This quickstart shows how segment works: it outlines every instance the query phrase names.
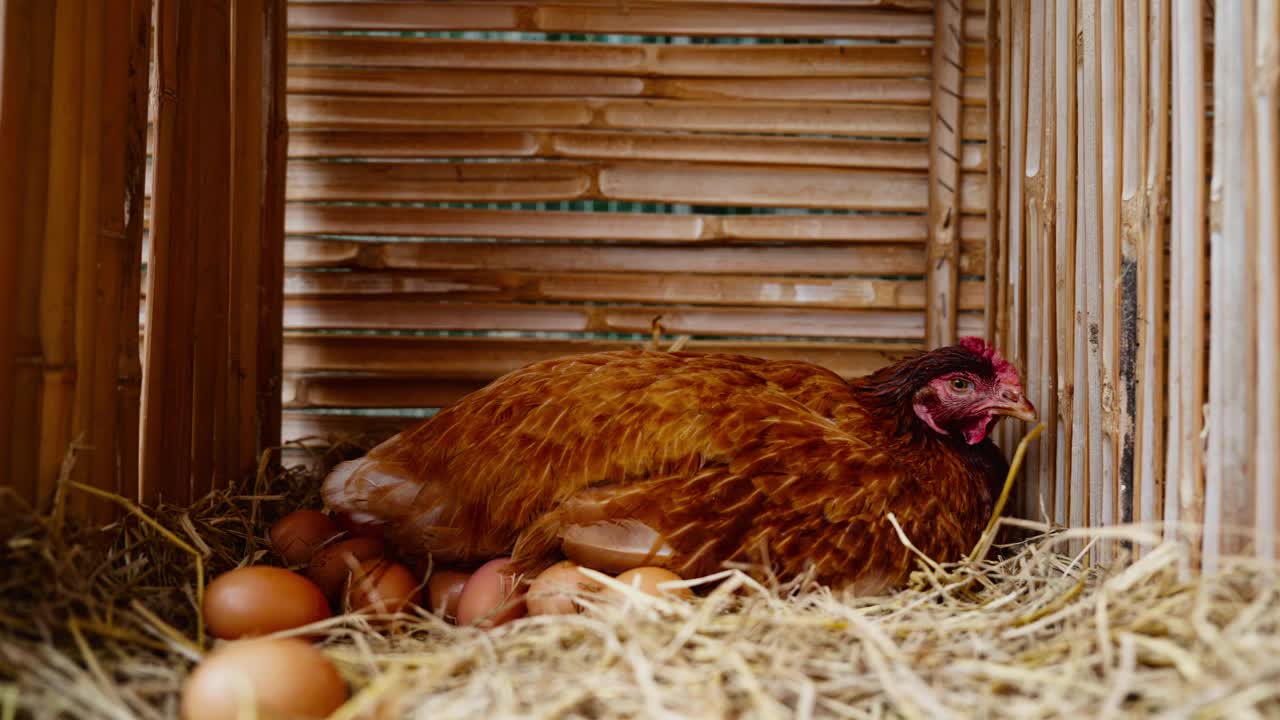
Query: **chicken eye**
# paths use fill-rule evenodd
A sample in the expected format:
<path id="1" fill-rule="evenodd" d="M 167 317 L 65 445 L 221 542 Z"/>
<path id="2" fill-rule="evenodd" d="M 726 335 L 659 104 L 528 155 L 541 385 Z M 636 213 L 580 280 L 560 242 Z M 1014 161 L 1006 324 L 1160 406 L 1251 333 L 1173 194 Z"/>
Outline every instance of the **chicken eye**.
<path id="1" fill-rule="evenodd" d="M 950 381 L 951 387 L 957 391 L 965 392 L 971 390 L 973 386 L 972 382 L 963 378 L 954 378 Z"/>

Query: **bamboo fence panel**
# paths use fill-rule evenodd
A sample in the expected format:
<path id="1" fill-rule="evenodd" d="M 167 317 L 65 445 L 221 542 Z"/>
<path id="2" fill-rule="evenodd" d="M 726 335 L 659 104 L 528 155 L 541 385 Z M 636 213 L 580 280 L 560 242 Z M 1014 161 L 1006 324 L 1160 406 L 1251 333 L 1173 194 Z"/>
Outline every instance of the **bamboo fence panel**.
<path id="1" fill-rule="evenodd" d="M 15 174 L 5 189 L 12 203 L 4 208 L 0 237 L 11 278 L 3 287 L 14 294 L 0 311 L 1 389 L 5 454 L 0 484 L 12 487 L 29 503 L 47 504 L 61 475 L 113 492 L 134 494 L 138 387 L 138 289 L 145 132 L 147 34 L 150 0 L 118 0 L 107 3 L 46 3 L 15 1 L 4 4 L 4 85 L 0 118 Z M 111 514 L 111 508 L 80 496 L 72 500 L 71 509 L 102 520 Z"/>
<path id="2" fill-rule="evenodd" d="M 290 136 L 286 221 L 285 341 L 287 440 L 309 431 L 384 432 L 425 414 L 507 370 L 466 356 L 489 370 L 478 377 L 455 378 L 456 369 L 422 361 L 381 367 L 375 359 L 403 345 L 447 354 L 472 334 L 538 349 L 530 361 L 587 348 L 635 347 L 648 341 L 653 331 L 696 336 L 696 347 L 781 357 L 809 357 L 857 375 L 881 365 L 886 352 L 922 345 L 926 332 L 930 168 L 934 133 L 931 43 L 937 23 L 927 2 L 850 7 L 845 3 L 693 2 L 629 4 L 625 18 L 614 2 L 572 1 L 394 4 L 291 2 L 288 75 Z M 953 215 L 956 283 L 951 313 L 960 333 L 982 334 L 987 195 L 985 3 L 970 1 L 954 25 L 950 91 L 958 121 L 954 166 L 960 201 Z M 370 346 L 372 367 L 348 362 L 361 343 Z"/>
<path id="3" fill-rule="evenodd" d="M 1276 413 L 1273 395 L 1277 369 L 1277 193 L 1277 85 L 1280 69 L 1274 3 L 1239 0 L 1215 4 L 1154 0 L 1084 0 L 1056 5 L 1045 31 L 1044 117 L 1034 107 L 1042 91 L 1036 71 L 1026 74 L 1026 51 L 1035 59 L 1041 6 L 998 3 L 991 11 L 1001 16 L 987 52 L 1000 55 L 1001 82 L 993 82 L 987 109 L 999 114 L 992 146 L 1008 146 L 988 158 L 991 194 L 1008 199 L 1008 214 L 992 214 L 990 263 L 1004 268 L 991 323 L 1014 353 L 1023 327 L 1029 389 L 1056 382 L 1058 431 L 1046 434 L 1036 471 L 1018 511 L 1036 513 L 1041 502 L 1055 521 L 1069 526 L 1164 521 L 1167 536 L 1191 544 L 1205 571 L 1217 569 L 1225 556 L 1253 552 L 1272 558 L 1276 553 Z M 1097 545 L 1096 558 L 1106 561 L 1120 547 Z M 1026 169 L 1022 176 L 1001 171 L 1005 164 Z M 1052 221 L 1035 219 L 1042 209 L 1052 213 Z M 1035 343 L 1048 327 L 1053 341 Z M 1039 137 L 1034 131 L 1042 120 L 1049 125 Z M 1018 278 L 1025 275 L 1026 304 Z"/>
<path id="4" fill-rule="evenodd" d="M 222 0 L 190 8 L 162 0 L 157 17 L 159 105 L 156 120 L 155 179 L 148 280 L 146 379 L 143 407 L 141 469 L 142 497 L 183 503 L 254 469 L 262 447 L 275 444 L 277 435 L 282 266 L 284 164 L 283 71 L 285 4 Z"/>

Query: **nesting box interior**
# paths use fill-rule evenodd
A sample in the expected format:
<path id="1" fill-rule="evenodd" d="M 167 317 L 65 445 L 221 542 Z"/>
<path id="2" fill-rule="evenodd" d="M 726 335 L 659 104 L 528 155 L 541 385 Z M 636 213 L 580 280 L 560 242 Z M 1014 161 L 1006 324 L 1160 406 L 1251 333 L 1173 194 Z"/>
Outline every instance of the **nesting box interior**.
<path id="1" fill-rule="evenodd" d="M 391 618 L 349 613 L 283 632 L 306 636 L 350 699 L 335 716 L 633 717 L 1275 716 L 1280 665 L 1280 594 L 1275 593 L 1280 446 L 1280 10 L 1265 0 L 545 0 L 0 0 L 0 568 L 0 717 L 175 717 L 184 680 L 206 656 L 205 578 L 245 564 L 277 565 L 268 528 L 287 511 L 321 504 L 308 448 L 347 438 L 372 443 L 529 362 L 592 350 L 670 346 L 812 361 L 850 378 L 965 335 L 983 335 L 1015 363 L 1045 426 L 1036 443 L 1006 422 L 995 439 L 1025 462 L 1004 523 L 1035 537 L 995 551 L 997 517 L 967 557 L 940 564 L 920 553 L 892 514 L 881 512 L 917 562 L 900 592 L 871 597 L 734 569 L 696 580 L 699 597 L 669 602 L 640 596 L 560 619 L 538 618 L 486 632 L 416 608 Z"/>

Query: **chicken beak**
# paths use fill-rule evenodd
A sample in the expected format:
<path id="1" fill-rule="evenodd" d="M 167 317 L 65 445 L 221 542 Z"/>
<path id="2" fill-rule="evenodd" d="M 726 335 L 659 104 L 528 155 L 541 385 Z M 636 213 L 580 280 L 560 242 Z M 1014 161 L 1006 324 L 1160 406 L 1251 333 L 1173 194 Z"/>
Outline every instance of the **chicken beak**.
<path id="1" fill-rule="evenodd" d="M 992 414 L 1006 416 L 1029 422 L 1037 421 L 1038 415 L 1035 408 L 1027 398 L 1020 393 L 1006 392 L 1004 401 L 991 407 Z"/>

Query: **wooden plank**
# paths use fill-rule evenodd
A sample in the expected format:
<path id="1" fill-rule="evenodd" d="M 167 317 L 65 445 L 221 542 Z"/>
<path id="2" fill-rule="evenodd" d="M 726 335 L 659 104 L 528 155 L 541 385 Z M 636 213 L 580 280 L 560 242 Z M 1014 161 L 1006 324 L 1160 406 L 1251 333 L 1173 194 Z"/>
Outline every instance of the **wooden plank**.
<path id="1" fill-rule="evenodd" d="M 908 77 L 928 75 L 930 64 L 929 47 L 922 45 L 879 44 L 841 45 L 661 45 L 633 45 L 594 43 L 480 41 L 388 37 L 291 35 L 288 50 L 291 65 L 488 70 L 672 77 Z M 965 66 L 979 69 L 986 61 L 981 46 L 967 46 Z"/>
<path id="2" fill-rule="evenodd" d="M 770 100 L 877 103 L 920 105 L 929 103 L 929 80 L 922 78 L 903 77 L 663 78 L 643 78 L 631 76 L 452 69 L 408 69 L 317 67 L 293 67 L 288 76 L 289 91 L 295 94 L 489 97 L 640 97 L 693 100 Z M 981 78 L 965 78 L 954 88 L 968 106 L 985 104 L 985 81 Z"/>
<path id="3" fill-rule="evenodd" d="M 854 140 L 703 133 L 692 135 L 598 131 L 540 131 L 536 130 L 486 131 L 358 131 L 302 130 L 291 134 L 289 151 L 293 158 L 526 158 L 615 160 L 619 159 L 718 162 L 924 170 L 928 168 L 928 149 L 923 143 L 882 140 Z M 968 171 L 982 171 L 986 164 L 986 144 L 965 144 L 961 151 L 961 167 Z"/>
<path id="4" fill-rule="evenodd" d="M 302 128 L 385 130 L 504 128 L 590 128 L 651 131 L 782 133 L 897 138 L 926 138 L 929 131 L 929 109 L 919 106 L 872 103 L 840 103 L 786 102 L 552 98 L 454 98 L 448 99 L 369 96 L 294 95 L 290 100 L 289 123 Z M 975 107 L 963 120 L 965 135 L 979 135 L 986 119 L 983 110 Z"/>
<path id="5" fill-rule="evenodd" d="M 1280 60 L 1280 11 L 1275 2 L 1257 4 L 1254 74 L 1257 79 L 1253 98 L 1258 147 L 1256 199 L 1258 259 L 1257 268 L 1258 308 L 1258 387 L 1280 387 L 1280 292 L 1276 283 L 1263 279 L 1280 277 L 1280 202 L 1275 201 L 1280 198 L 1280 122 L 1274 110 L 1280 97 L 1280 72 L 1275 72 Z M 1258 402 L 1256 449 L 1256 493 L 1258 512 L 1254 538 L 1257 554 L 1267 560 L 1274 560 L 1280 550 L 1277 546 L 1277 524 L 1280 519 L 1280 489 L 1276 480 L 1280 465 L 1280 406 L 1271 402 Z"/>
<path id="6" fill-rule="evenodd" d="M 1178 522 L 1197 524 L 1203 520 L 1203 420 L 1205 353 L 1205 270 L 1202 263 L 1206 252 L 1205 219 L 1205 73 L 1203 53 L 1190 51 L 1204 47 L 1204 19 L 1201 4 L 1184 0 L 1173 3 L 1172 68 L 1173 85 L 1172 148 L 1170 337 L 1180 339 L 1170 345 L 1169 375 L 1170 385 L 1168 474 L 1171 479 L 1165 497 L 1166 534 L 1177 537 L 1187 537 L 1178 530 Z M 1198 550 L 1199 542 L 1192 545 L 1193 553 Z"/>
<path id="7" fill-rule="evenodd" d="M 287 333 L 285 337 L 284 366 L 286 372 L 355 372 L 489 381 L 508 372 L 538 361 L 575 354 L 616 350 L 640 347 L 637 343 L 617 340 L 468 337 L 434 337 L 335 335 Z M 700 340 L 690 349 L 697 352 L 741 354 L 770 359 L 797 359 L 815 363 L 847 378 L 861 376 L 902 358 L 921 347 L 918 343 L 814 342 L 762 342 Z"/>
<path id="8" fill-rule="evenodd" d="M 924 242 L 927 224 L 923 215 L 672 215 L 668 214 L 468 209 L 389 206 L 341 206 L 292 204 L 287 207 L 286 225 L 288 233 L 300 235 L 406 236 L 424 237 L 623 241 L 639 243 L 681 244 L 805 242 L 809 243 Z M 960 235 L 963 241 L 982 241 L 986 236 L 986 222 L 980 217 L 964 216 L 960 224 Z"/>
<path id="9" fill-rule="evenodd" d="M 537 162 L 442 162 L 420 163 L 386 162 L 337 163 L 297 161 L 289 165 L 287 199 L 293 201 L 451 202 L 455 201 L 508 202 L 606 200 L 736 206 L 835 208 L 865 211 L 922 212 L 926 206 L 927 177 L 917 173 L 789 166 L 764 167 L 706 163 L 689 164 L 633 162 L 594 163 L 559 161 Z M 971 172 L 961 177 L 962 212 L 979 213 L 985 209 L 985 176 Z"/>
<path id="10" fill-rule="evenodd" d="M 382 295 L 340 299 L 285 298 L 284 329 L 302 331 L 336 329 L 435 331 L 502 331 L 592 333 L 643 333 L 649 331 L 655 317 L 660 317 L 663 325 L 670 333 L 706 336 L 751 336 L 911 339 L 923 336 L 923 315 L 915 311 L 787 308 L 693 307 L 679 305 L 641 306 L 585 306 L 581 305 L 448 302 L 426 304 L 417 300 Z M 971 331 L 975 324 L 968 317 L 960 325 Z"/>
<path id="11" fill-rule="evenodd" d="M 655 3 L 633 2 L 622 8 L 613 3 L 544 3 L 478 4 L 443 1 L 426 4 L 374 3 L 294 2 L 291 7 L 290 29 L 305 31 L 332 30 L 424 31 L 471 30 L 648 35 L 818 37 L 928 39 L 928 18 L 918 13 L 885 10 L 763 7 L 748 4 L 730 9 L 694 3 Z"/>
<path id="12" fill-rule="evenodd" d="M 1256 128 L 1252 111 L 1254 87 L 1254 3 L 1248 0 L 1226 0 L 1215 14 L 1215 67 L 1213 81 L 1215 96 L 1215 161 L 1211 187 L 1210 304 L 1209 441 L 1205 465 L 1204 571 L 1215 572 L 1222 556 L 1240 554 L 1246 549 L 1255 517 L 1254 437 L 1259 400 L 1256 367 L 1257 303 L 1255 268 L 1257 257 L 1255 208 L 1261 203 L 1273 204 L 1275 198 L 1263 200 L 1256 196 Z M 1274 283 L 1277 278 L 1267 277 L 1260 282 Z"/>
<path id="13" fill-rule="evenodd" d="M 1071 519 L 1071 495 L 1073 466 L 1075 389 L 1076 377 L 1074 373 L 1075 346 L 1076 270 L 1075 262 L 1076 244 L 1075 224 L 1076 214 L 1076 149 L 1077 145 L 1075 95 L 1075 15 L 1073 5 L 1057 2 L 1052 18 L 1053 38 L 1053 76 L 1054 98 L 1052 122 L 1054 129 L 1053 187 L 1054 193 L 1054 267 L 1055 291 L 1052 297 L 1055 308 L 1058 426 L 1058 446 L 1056 454 L 1055 522 L 1065 526 Z"/>
<path id="14" fill-rule="evenodd" d="M 286 263 L 293 267 L 340 267 L 376 270 L 522 270 L 534 272 L 620 272 L 791 275 L 920 275 L 924 269 L 924 249 L 917 245 L 792 246 L 778 247 L 726 246 L 710 252 L 704 247 L 668 247 L 532 243 L 461 243 L 441 242 L 419 243 L 368 243 L 347 241 L 290 239 L 286 244 Z M 980 243 L 962 247 L 961 274 L 975 274 L 984 264 Z"/>
<path id="15" fill-rule="evenodd" d="M 952 345 L 956 342 L 959 246 L 957 233 L 962 204 L 960 180 L 960 150 L 963 138 L 962 109 L 960 90 L 963 72 L 963 43 L 959 34 L 964 21 L 963 6 L 956 3 L 944 3 L 935 9 L 932 36 L 932 55 L 929 147 L 928 210 L 930 230 L 926 245 L 927 262 L 926 277 L 929 299 L 926 308 L 925 345 L 931 348 Z"/>
<path id="16" fill-rule="evenodd" d="M 404 272 L 316 272 L 292 270 L 285 275 L 285 294 L 291 297 L 411 296 L 425 300 L 520 302 L 589 302 L 657 304 L 671 302 L 705 305 L 922 310 L 925 304 L 924 282 L 865 278 L 800 278 L 781 276 L 722 275 L 718 276 L 615 273 L 542 273 L 480 270 L 465 272 L 408 273 Z M 961 283 L 959 309 L 980 310 L 982 306 L 982 282 Z"/>

